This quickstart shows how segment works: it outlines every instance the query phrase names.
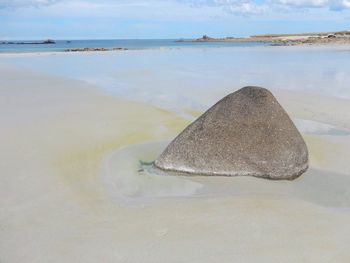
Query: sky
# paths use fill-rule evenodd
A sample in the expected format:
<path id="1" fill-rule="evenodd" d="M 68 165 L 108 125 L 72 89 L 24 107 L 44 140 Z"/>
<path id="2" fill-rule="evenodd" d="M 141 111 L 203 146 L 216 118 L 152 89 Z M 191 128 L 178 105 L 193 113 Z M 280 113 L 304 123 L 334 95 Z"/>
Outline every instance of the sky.
<path id="1" fill-rule="evenodd" d="M 291 33 L 346 30 L 350 30 L 350 0 L 0 0 L 0 40 L 37 39 L 144 39 L 186 38 L 200 37 L 205 34 L 215 37 L 234 36 L 244 36 L 267 33 Z"/>

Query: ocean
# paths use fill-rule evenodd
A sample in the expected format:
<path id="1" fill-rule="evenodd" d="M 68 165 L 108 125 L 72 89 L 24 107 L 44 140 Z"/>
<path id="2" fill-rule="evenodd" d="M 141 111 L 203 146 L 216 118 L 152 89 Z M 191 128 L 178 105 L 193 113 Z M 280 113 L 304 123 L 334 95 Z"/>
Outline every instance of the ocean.
<path id="1" fill-rule="evenodd" d="M 257 46 L 268 45 L 268 43 L 254 42 L 181 42 L 177 42 L 176 39 L 126 39 L 124 40 L 58 40 L 53 44 L 29 44 L 35 42 L 44 42 L 41 40 L 32 40 L 20 41 L 22 40 L 8 42 L 6 41 L 0 42 L 0 53 L 17 53 L 40 52 L 61 52 L 68 49 L 85 48 L 105 48 L 109 49 L 116 48 L 123 48 L 135 50 L 150 49 L 173 48 L 185 48 L 208 47 L 229 47 L 252 46 Z"/>

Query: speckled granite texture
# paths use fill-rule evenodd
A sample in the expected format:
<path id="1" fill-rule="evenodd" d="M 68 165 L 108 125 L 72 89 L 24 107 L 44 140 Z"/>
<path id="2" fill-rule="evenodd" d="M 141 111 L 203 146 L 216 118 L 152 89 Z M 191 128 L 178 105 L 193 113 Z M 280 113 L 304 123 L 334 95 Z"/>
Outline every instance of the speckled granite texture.
<path id="1" fill-rule="evenodd" d="M 305 142 L 297 129 L 287 114 L 269 90 L 263 88 L 250 86 L 241 89 L 225 97 L 208 110 L 176 137 L 154 163 L 155 168 L 179 174 L 196 175 L 251 176 L 273 179 L 295 179 L 308 169 L 308 152 Z"/>

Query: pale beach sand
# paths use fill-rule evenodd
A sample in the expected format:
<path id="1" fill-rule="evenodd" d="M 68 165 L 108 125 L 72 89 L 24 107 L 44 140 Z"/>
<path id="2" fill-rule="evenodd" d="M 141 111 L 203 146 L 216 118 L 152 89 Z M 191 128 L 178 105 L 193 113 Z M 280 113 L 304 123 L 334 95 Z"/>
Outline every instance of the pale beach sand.
<path id="1" fill-rule="evenodd" d="M 272 90 L 299 127 L 309 148 L 311 169 L 295 181 L 272 181 L 245 177 L 227 178 L 176 177 L 155 175 L 147 170 L 140 173 L 140 161 L 153 161 L 171 139 L 203 111 L 196 104 L 206 105 L 224 94 L 227 90 L 206 91 L 193 105 L 189 103 L 173 108 L 178 99 L 165 98 L 165 108 L 149 99 L 150 95 L 145 91 L 144 102 L 138 98 L 132 101 L 122 93 L 112 94 L 92 84 L 96 80 L 85 81 L 48 73 L 43 70 L 29 70 L 24 66 L 7 62 L 0 65 L 0 262 L 190 262 L 349 262 L 350 221 L 350 162 L 350 104 L 348 99 L 298 91 Z M 152 80 L 144 81 L 153 71 L 141 70 L 112 72 L 118 81 L 139 84 L 143 82 L 146 87 L 153 85 Z M 165 76 L 154 75 L 158 82 Z M 191 76 L 197 76 L 195 72 L 187 71 Z"/>

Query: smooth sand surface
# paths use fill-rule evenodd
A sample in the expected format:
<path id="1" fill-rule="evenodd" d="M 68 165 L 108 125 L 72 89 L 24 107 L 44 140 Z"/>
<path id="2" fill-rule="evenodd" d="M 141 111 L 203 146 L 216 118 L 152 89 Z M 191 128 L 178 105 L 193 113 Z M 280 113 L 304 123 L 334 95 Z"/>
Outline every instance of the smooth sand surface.
<path id="1" fill-rule="evenodd" d="M 189 123 L 175 114 L 149 105 L 115 98 L 83 82 L 21 70 L 2 65 L 0 71 L 0 262 L 161 262 L 316 262 L 349 262 L 350 220 L 349 172 L 350 138 L 346 131 L 350 128 L 349 101 L 292 92 L 280 92 L 275 95 L 293 118 L 309 121 L 303 132 L 310 152 L 310 170 L 297 180 L 281 182 L 246 177 L 227 178 L 219 177 L 213 178 L 171 177 L 152 174 L 147 165 L 142 166 L 140 161 L 152 161 L 172 138 Z M 184 110 L 194 116 L 201 113 L 189 108 Z"/>

